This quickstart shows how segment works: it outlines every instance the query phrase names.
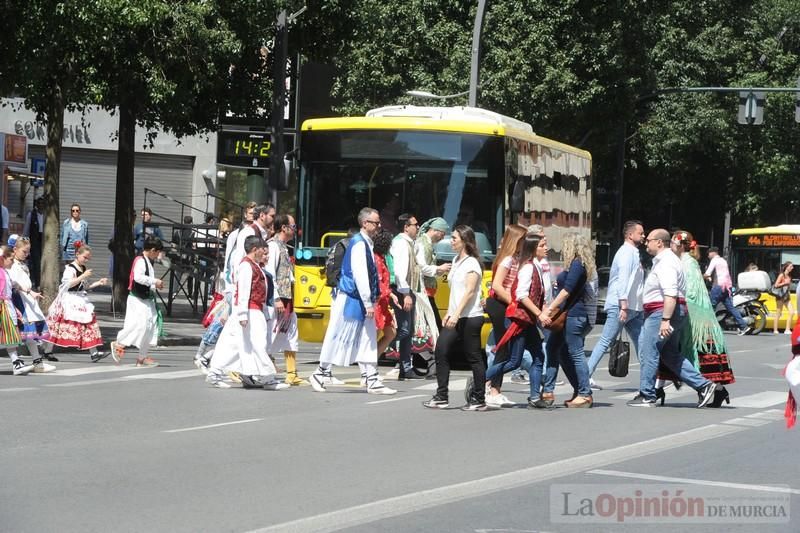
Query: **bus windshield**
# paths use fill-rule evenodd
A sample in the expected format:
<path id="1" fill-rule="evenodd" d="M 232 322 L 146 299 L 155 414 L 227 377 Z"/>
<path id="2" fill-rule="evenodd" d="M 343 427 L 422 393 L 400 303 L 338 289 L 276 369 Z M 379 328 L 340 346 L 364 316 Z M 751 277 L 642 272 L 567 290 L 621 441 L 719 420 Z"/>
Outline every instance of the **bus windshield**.
<path id="1" fill-rule="evenodd" d="M 503 139 L 499 137 L 460 133 L 396 130 L 305 131 L 302 138 L 299 201 L 303 248 L 328 246 L 320 240 L 327 232 L 345 232 L 357 226 L 356 215 L 362 207 L 369 206 L 379 210 L 382 228 L 398 234 L 397 217 L 405 212 L 415 215 L 420 224 L 433 217 L 443 217 L 450 225 L 467 224 L 475 230 L 479 251 L 487 262 L 493 258 L 503 221 L 504 175 Z"/>

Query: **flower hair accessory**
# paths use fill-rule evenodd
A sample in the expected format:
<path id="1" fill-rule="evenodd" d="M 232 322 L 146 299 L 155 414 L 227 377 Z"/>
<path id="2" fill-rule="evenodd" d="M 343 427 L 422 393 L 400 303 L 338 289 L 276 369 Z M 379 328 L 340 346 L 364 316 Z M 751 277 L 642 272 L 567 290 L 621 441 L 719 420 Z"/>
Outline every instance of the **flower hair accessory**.
<path id="1" fill-rule="evenodd" d="M 76 240 L 75 242 L 74 240 L 74 249 L 77 250 L 81 247 L 82 247 L 84 243 L 80 240 Z"/>

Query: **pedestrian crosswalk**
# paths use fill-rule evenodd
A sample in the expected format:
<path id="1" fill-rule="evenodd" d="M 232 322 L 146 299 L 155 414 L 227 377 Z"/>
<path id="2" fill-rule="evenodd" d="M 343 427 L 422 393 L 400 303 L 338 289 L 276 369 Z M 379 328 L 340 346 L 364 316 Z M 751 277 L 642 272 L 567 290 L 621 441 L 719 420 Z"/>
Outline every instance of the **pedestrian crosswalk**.
<path id="1" fill-rule="evenodd" d="M 0 394 L 24 393 L 50 387 L 59 388 L 81 387 L 113 383 L 133 383 L 147 380 L 164 381 L 196 378 L 202 382 L 202 376 L 195 368 L 187 369 L 183 364 L 150 368 L 137 367 L 133 364 L 96 364 L 85 362 L 59 362 L 57 371 L 45 374 L 31 374 L 22 378 L 11 375 L 11 361 L 0 361 Z M 784 405 L 788 393 L 784 390 L 768 390 L 738 396 L 734 387 L 731 391 L 731 408 L 760 409 Z M 596 399 L 617 403 L 631 399 L 639 385 L 632 381 L 608 380 L 597 380 L 603 390 L 595 391 Z M 426 396 L 435 392 L 437 385 L 435 380 L 392 382 L 392 387 L 398 389 L 402 395 Z M 697 393 L 691 387 L 685 386 L 676 391 L 671 384 L 666 387 L 668 403 L 676 400 L 680 403 L 694 402 Z M 357 368 L 342 368 L 337 374 L 351 388 L 360 388 Z M 450 392 L 463 392 L 467 385 L 467 372 L 454 372 L 449 383 Z M 506 382 L 503 388 L 507 393 L 528 394 L 528 385 Z M 556 387 L 556 396 L 563 396 L 572 392 L 569 383 Z M 384 401 L 375 401 L 370 404 L 392 403 Z"/>

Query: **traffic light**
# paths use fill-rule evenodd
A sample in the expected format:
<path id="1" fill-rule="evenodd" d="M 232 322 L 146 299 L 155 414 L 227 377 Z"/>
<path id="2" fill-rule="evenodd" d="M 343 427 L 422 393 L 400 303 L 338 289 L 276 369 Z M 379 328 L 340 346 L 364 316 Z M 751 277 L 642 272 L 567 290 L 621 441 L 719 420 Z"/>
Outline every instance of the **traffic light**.
<path id="1" fill-rule="evenodd" d="M 761 91 L 739 91 L 739 101 L 738 124 L 757 125 L 762 124 L 764 119 L 764 112 L 765 92 Z M 796 117 L 800 117 L 800 113 Z"/>

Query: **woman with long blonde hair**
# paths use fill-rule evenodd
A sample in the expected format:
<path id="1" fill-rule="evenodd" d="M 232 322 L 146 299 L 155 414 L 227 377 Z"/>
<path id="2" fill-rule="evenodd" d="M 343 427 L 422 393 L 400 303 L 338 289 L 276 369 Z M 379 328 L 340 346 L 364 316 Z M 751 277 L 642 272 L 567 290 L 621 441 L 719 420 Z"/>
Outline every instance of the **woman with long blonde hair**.
<path id="1" fill-rule="evenodd" d="M 560 364 L 574 390 L 573 398 L 565 403 L 566 408 L 590 408 L 593 402 L 589 376 L 589 372 L 584 350 L 584 339 L 592 328 L 596 319 L 597 271 L 590 241 L 579 233 L 569 233 L 564 236 L 562 246 L 562 260 L 565 268 L 557 277 L 557 295 L 553 301 L 544 311 L 545 316 L 552 318 L 558 308 L 567 313 L 566 323 L 562 331 L 552 331 L 547 343 L 547 366 L 542 395 L 530 405 L 535 408 L 551 408 L 554 403 L 554 391 L 558 370 Z"/>

